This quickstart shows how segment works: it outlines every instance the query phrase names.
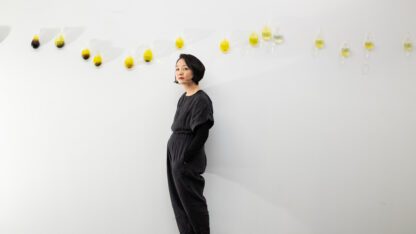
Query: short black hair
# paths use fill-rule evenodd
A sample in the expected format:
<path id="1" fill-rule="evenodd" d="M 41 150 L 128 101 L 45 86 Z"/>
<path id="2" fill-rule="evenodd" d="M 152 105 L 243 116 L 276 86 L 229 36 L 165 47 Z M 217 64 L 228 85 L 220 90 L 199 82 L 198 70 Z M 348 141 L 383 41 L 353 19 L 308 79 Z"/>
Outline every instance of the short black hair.
<path id="1" fill-rule="evenodd" d="M 198 85 L 199 81 L 203 78 L 205 71 L 205 67 L 204 65 L 198 58 L 191 54 L 180 54 L 178 60 L 177 58 L 176 64 L 180 59 L 184 59 L 185 62 L 187 66 L 191 69 L 193 73 L 193 78 L 191 79 L 195 82 L 194 83 Z M 176 83 L 180 83 L 176 80 L 176 76 L 175 74 L 175 78 L 174 82 Z"/>

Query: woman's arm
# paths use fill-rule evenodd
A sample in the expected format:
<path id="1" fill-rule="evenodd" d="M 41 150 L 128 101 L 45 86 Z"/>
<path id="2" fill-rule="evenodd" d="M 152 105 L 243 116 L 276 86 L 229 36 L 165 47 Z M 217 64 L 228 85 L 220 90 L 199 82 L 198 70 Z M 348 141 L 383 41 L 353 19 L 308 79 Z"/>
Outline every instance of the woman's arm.
<path id="1" fill-rule="evenodd" d="M 184 154 L 184 162 L 186 163 L 190 161 L 192 156 L 200 150 L 203 146 L 207 139 L 209 135 L 210 122 L 204 122 L 206 123 L 200 125 L 195 128 L 194 134 L 195 134 L 190 144 Z"/>

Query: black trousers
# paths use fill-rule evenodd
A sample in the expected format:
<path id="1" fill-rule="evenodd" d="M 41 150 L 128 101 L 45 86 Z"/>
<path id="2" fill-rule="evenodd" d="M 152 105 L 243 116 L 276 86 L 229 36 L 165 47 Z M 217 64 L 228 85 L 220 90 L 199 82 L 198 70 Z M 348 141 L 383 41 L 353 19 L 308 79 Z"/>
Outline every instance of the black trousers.
<path id="1" fill-rule="evenodd" d="M 167 175 L 171 202 L 180 234 L 210 234 L 209 221 L 209 215 L 206 200 L 203 194 L 205 184 L 205 180 L 201 174 L 204 173 L 206 166 L 206 157 L 204 148 L 190 158 L 188 163 L 184 164 L 183 157 L 185 151 L 192 140 L 192 135 L 188 133 L 177 133 L 173 132 L 168 142 L 167 153 Z"/>

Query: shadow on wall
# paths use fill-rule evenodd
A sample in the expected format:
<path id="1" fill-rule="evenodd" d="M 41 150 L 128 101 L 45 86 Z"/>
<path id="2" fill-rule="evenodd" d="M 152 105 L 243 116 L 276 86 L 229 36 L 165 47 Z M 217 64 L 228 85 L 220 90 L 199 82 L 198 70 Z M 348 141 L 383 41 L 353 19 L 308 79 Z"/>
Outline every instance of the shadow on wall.
<path id="1" fill-rule="evenodd" d="M 98 54 L 102 55 L 104 64 L 114 60 L 123 54 L 123 50 L 124 49 L 113 46 L 112 42 L 108 40 L 95 39 L 91 39 L 89 43 L 90 46 L 93 54 Z"/>
<path id="2" fill-rule="evenodd" d="M 10 33 L 11 29 L 9 26 L 0 26 L 0 43 L 4 41 Z"/>

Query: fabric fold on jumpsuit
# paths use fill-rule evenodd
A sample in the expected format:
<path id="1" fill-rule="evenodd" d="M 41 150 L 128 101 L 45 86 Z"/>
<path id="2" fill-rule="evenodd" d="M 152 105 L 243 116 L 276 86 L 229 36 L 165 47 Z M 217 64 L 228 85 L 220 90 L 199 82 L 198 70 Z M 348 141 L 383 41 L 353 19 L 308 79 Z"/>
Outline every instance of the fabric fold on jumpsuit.
<path id="1" fill-rule="evenodd" d="M 181 234 L 210 234 L 209 221 L 209 214 L 206 199 L 203 194 L 205 185 L 205 181 L 202 175 L 205 171 L 207 163 L 205 151 L 203 147 L 191 156 L 188 163 L 184 163 L 184 154 L 192 141 L 195 128 L 200 125 L 208 122 L 211 129 L 214 123 L 212 103 L 208 95 L 203 90 L 199 90 L 194 94 L 186 97 L 185 92 L 179 99 L 173 123 L 171 128 L 173 132 L 169 139 L 167 146 L 167 174 L 170 197 L 176 221 Z"/>

